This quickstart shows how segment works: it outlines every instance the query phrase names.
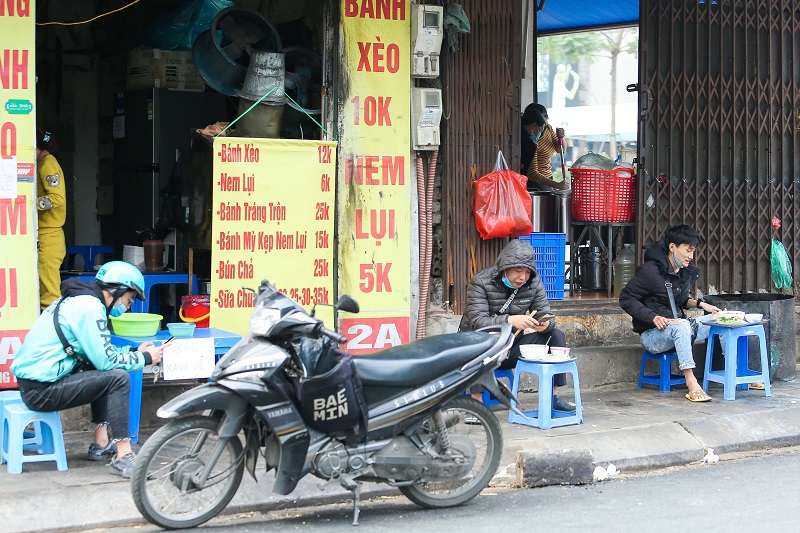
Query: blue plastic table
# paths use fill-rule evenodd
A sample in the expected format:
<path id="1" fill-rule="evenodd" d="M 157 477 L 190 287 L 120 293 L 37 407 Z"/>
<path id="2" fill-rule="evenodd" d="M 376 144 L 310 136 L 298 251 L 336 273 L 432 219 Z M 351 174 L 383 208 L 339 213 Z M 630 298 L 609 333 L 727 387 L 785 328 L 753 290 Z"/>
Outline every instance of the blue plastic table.
<path id="1" fill-rule="evenodd" d="M 707 391 L 709 382 L 715 382 L 723 384 L 723 399 L 728 400 L 734 400 L 737 387 L 747 391 L 750 383 L 763 382 L 765 387 L 765 396 L 771 396 L 770 375 L 765 331 L 762 323 L 750 323 L 739 325 L 724 325 L 714 324 L 710 325 L 706 355 L 703 389 Z M 757 371 L 749 370 L 748 337 L 757 335 L 759 342 L 761 369 Z M 714 350 L 714 342 L 717 335 L 724 351 L 724 368 L 720 370 L 712 370 L 712 361 Z"/>
<path id="2" fill-rule="evenodd" d="M 143 371 L 130 373 L 131 385 L 129 405 L 129 424 L 132 443 L 138 442 L 139 429 L 141 414 L 141 407 L 143 376 Z M 238 334 L 215 328 L 196 328 L 192 338 L 214 338 L 215 358 L 217 362 L 235 344 L 242 338 Z M 111 343 L 116 346 L 131 346 L 135 348 L 147 341 L 160 345 L 172 336 L 167 329 L 157 332 L 154 336 L 146 337 L 120 336 L 115 334 L 111 334 Z"/>

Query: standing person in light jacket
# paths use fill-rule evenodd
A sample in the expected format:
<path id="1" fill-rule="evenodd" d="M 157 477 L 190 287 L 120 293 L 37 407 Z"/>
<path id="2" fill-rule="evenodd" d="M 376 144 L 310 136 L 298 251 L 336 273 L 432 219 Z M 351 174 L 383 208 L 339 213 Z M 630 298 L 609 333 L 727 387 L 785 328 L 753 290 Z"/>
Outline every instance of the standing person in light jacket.
<path id="1" fill-rule="evenodd" d="M 545 344 L 549 340 L 549 346 L 566 347 L 565 333 L 556 328 L 555 318 L 540 322 L 531 315 L 551 312 L 544 285 L 536 270 L 534 249 L 527 241 L 512 239 L 499 254 L 495 264 L 479 272 L 471 279 L 467 294 L 467 306 L 459 327 L 459 331 L 469 331 L 492 325 L 508 323 L 518 332 L 508 357 L 501 365 L 502 370 L 514 368 L 520 355 L 520 344 Z M 576 406 L 557 397 L 557 387 L 566 384 L 566 375 L 558 374 L 553 377 L 553 409 L 574 412 Z M 483 388 L 478 386 L 469 391 L 479 401 Z"/>
<path id="2" fill-rule="evenodd" d="M 712 398 L 702 389 L 693 372 L 696 365 L 692 354 L 692 343 L 708 339 L 709 326 L 699 323 L 691 324 L 682 309 L 699 308 L 705 312 L 716 313 L 721 309 L 701 299 L 690 298 L 690 292 L 699 275 L 699 270 L 693 261 L 697 248 L 701 241 L 698 231 L 687 225 L 674 225 L 667 230 L 662 240 L 645 246 L 645 263 L 638 267 L 633 277 L 621 291 L 619 301 L 621 308 L 632 317 L 633 330 L 640 335 L 641 343 L 649 352 L 656 354 L 674 349 L 678 356 L 679 366 L 685 378 L 689 391 L 685 396 L 690 402 L 709 402 Z M 671 290 L 678 317 L 674 316 L 667 290 Z"/>
<path id="3" fill-rule="evenodd" d="M 137 268 L 126 262 L 114 261 L 102 265 L 94 280 L 85 282 L 75 278 L 66 279 L 61 286 L 63 296 L 47 307 L 32 326 L 11 365 L 11 370 L 16 377 L 23 402 L 30 410 L 46 412 L 58 411 L 87 404 L 91 405 L 91 421 L 94 428 L 94 441 L 89 447 L 87 458 L 94 461 L 110 460 L 110 473 L 130 478 L 134 459 L 130 442 L 129 415 L 130 372 L 142 370 L 145 365 L 161 362 L 164 345 L 157 347 L 151 342 L 145 342 L 136 349 L 111 345 L 108 318 L 120 316 L 128 310 L 135 297 L 145 300 L 143 276 Z M 109 439 L 108 428 L 109 423 L 115 438 Z M 64 338 L 60 338 L 55 319 Z"/>

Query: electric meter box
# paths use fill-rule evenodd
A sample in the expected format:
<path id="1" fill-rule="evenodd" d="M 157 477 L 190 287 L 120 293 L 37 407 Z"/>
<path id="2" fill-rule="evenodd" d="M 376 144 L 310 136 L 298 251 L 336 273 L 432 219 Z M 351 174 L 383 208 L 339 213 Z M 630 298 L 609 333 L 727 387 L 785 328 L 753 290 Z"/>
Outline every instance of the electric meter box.
<path id="1" fill-rule="evenodd" d="M 440 142 L 440 124 L 442 113 L 442 103 L 441 90 L 429 88 L 412 88 L 411 92 L 412 108 L 412 139 L 415 150 L 438 150 Z"/>
<path id="2" fill-rule="evenodd" d="M 412 44 L 412 57 L 411 76 L 419 78 L 437 78 L 440 74 L 440 52 L 443 40 L 443 16 L 444 8 L 441 6 L 412 4 L 411 32 Z"/>

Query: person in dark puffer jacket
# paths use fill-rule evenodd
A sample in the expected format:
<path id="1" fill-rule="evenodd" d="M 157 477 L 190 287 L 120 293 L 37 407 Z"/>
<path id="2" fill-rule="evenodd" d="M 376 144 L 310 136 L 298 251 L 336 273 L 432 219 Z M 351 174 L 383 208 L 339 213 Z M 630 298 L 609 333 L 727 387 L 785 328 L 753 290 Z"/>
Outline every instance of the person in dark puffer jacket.
<path id="1" fill-rule="evenodd" d="M 678 356 L 679 366 L 685 378 L 689 391 L 685 397 L 692 402 L 708 402 L 712 398 L 703 390 L 694 374 L 695 363 L 692 350 L 692 343 L 707 340 L 710 326 L 696 322 L 696 333 L 682 309 L 698 308 L 707 313 L 718 313 L 720 309 L 700 298 L 696 299 L 690 297 L 691 290 L 699 275 L 699 270 L 694 261 L 697 248 L 701 241 L 698 231 L 687 225 L 674 225 L 667 230 L 662 240 L 645 246 L 645 262 L 637 268 L 633 277 L 621 291 L 619 301 L 621 308 L 631 316 L 634 332 L 639 333 L 643 347 L 654 354 L 675 350 Z M 665 283 L 670 283 L 678 316 L 674 316 Z"/>
<path id="2" fill-rule="evenodd" d="M 531 316 L 538 312 L 551 312 L 544 285 L 536 270 L 534 248 L 526 241 L 512 239 L 498 256 L 495 264 L 479 272 L 471 279 L 467 293 L 467 306 L 459 327 L 459 331 L 469 331 L 492 325 L 508 323 L 521 332 L 516 336 L 508 357 L 500 366 L 504 369 L 514 368 L 520 355 L 519 346 L 525 344 L 544 344 L 549 340 L 549 346 L 566 347 L 565 333 L 556 328 L 555 318 L 540 323 Z M 558 373 L 553 380 L 553 409 L 571 412 L 575 410 L 574 404 L 557 398 L 557 387 L 566 384 L 566 376 Z M 469 390 L 474 397 L 479 400 L 483 389 L 479 386 Z M 503 308 L 516 289 L 516 295 L 504 311 Z"/>

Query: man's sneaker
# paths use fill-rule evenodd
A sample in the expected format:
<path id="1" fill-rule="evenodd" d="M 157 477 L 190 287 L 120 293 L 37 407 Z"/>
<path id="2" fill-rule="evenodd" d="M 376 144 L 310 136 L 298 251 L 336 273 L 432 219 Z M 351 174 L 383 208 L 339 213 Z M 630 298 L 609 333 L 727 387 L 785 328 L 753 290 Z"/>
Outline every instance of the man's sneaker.
<path id="1" fill-rule="evenodd" d="M 116 454 L 116 444 L 113 442 L 109 442 L 109 444 L 104 447 L 98 444 L 93 442 L 89 447 L 87 455 L 87 459 L 91 461 L 107 461 L 108 459 Z"/>
<path id="2" fill-rule="evenodd" d="M 569 412 L 576 412 L 576 406 L 572 402 L 568 402 L 561 399 L 554 395 L 553 400 L 552 406 L 554 410 Z"/>
<path id="3" fill-rule="evenodd" d="M 135 458 L 134 454 L 131 452 L 120 458 L 113 457 L 109 466 L 110 473 L 114 475 L 118 475 L 128 479 L 132 476 L 132 471 Z"/>

